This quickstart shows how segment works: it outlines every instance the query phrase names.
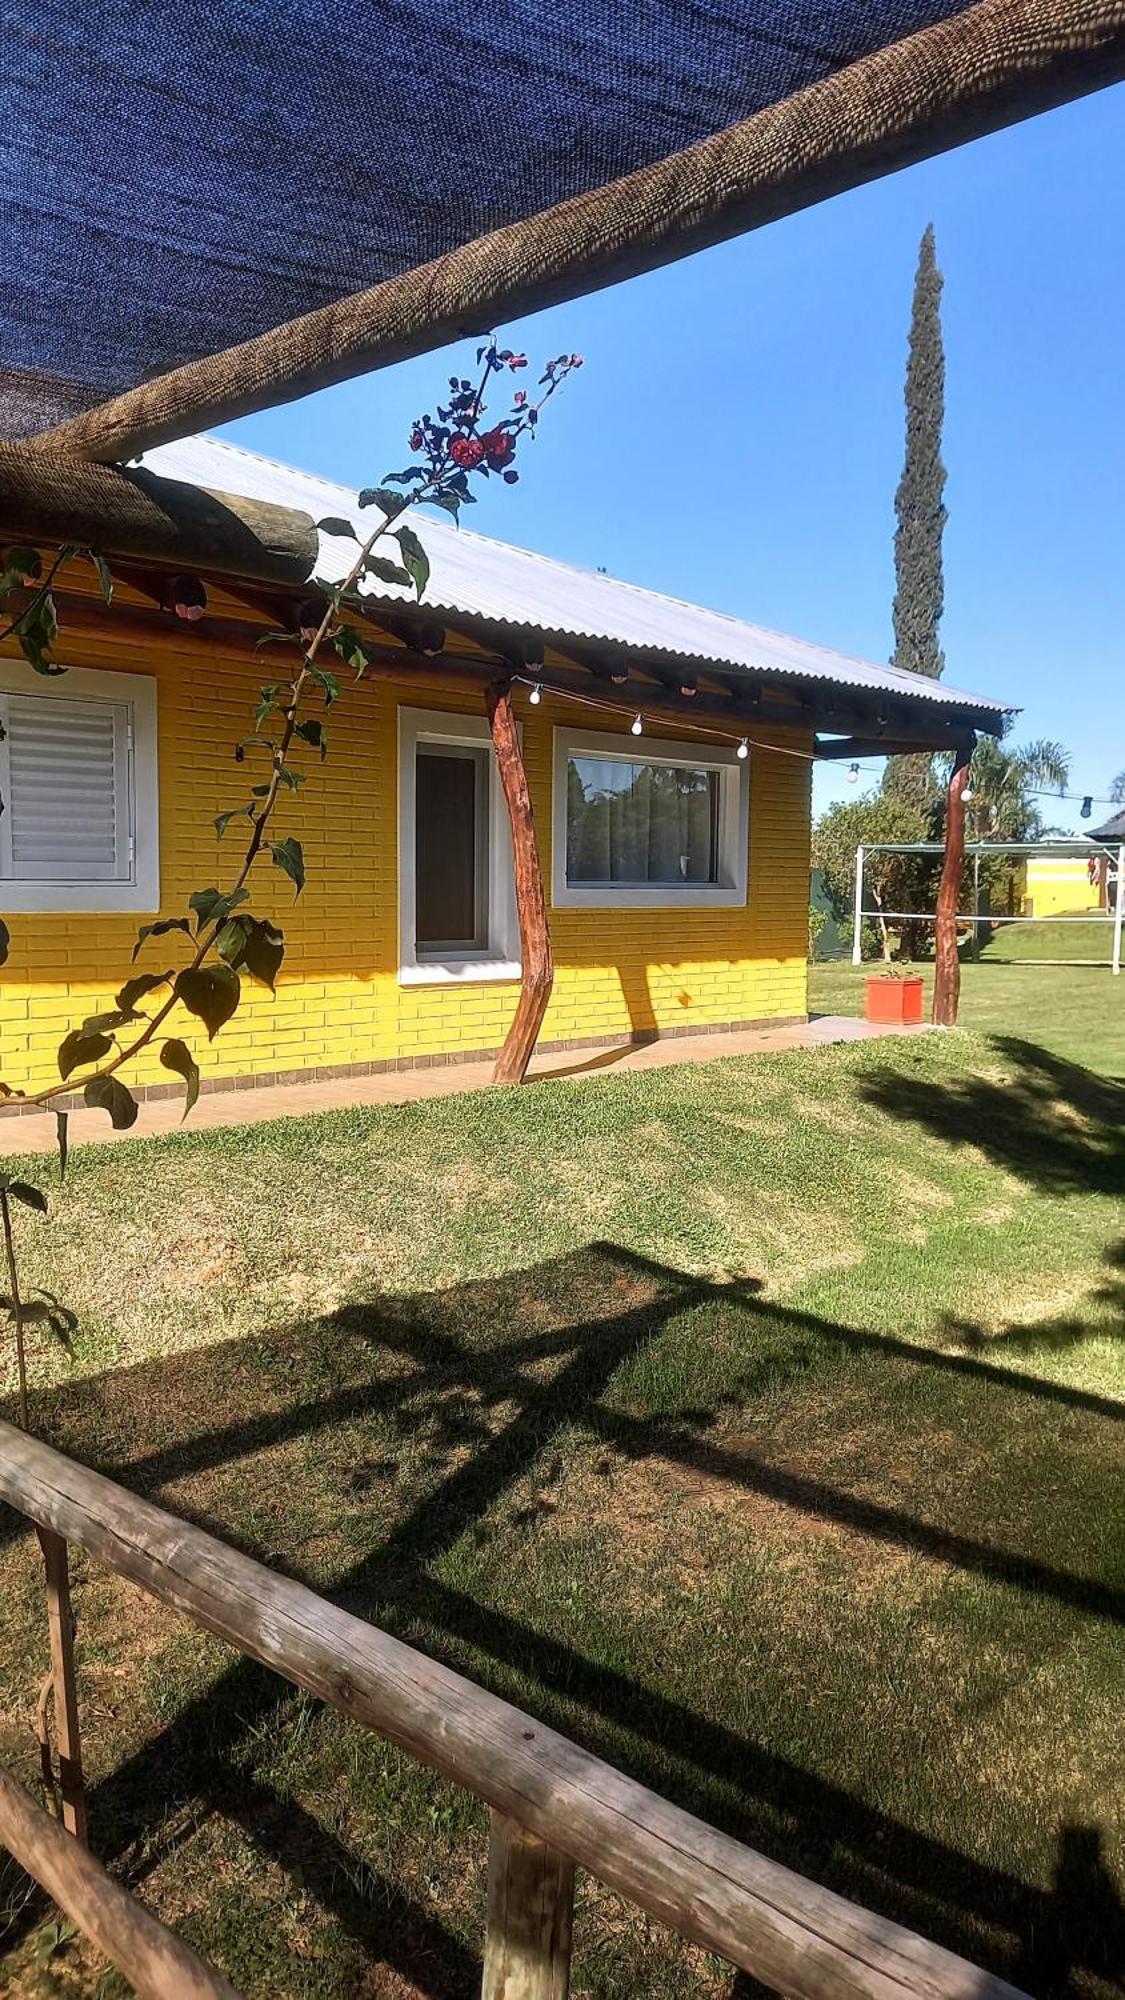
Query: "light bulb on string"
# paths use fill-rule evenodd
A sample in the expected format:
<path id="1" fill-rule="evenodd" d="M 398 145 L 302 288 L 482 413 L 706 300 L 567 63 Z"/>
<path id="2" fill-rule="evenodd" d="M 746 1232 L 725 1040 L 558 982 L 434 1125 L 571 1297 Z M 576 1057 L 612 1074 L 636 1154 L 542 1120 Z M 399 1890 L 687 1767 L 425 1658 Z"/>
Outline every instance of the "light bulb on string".
<path id="1" fill-rule="evenodd" d="M 853 784 L 858 783 L 859 773 L 859 763 L 853 762 L 849 767 L 846 775 L 848 783 Z"/>
<path id="2" fill-rule="evenodd" d="M 736 753 L 737 757 L 741 760 L 745 760 L 748 756 L 748 740 L 743 737 L 738 745 Z"/>
<path id="3" fill-rule="evenodd" d="M 637 712 L 631 725 L 631 733 L 635 736 L 640 736 L 643 732 L 643 724 L 641 715 Z"/>
<path id="4" fill-rule="evenodd" d="M 1093 801 L 1091 796 L 1087 795 L 1083 797 L 1080 813 L 1080 817 L 1085 820 L 1092 816 L 1092 807 Z"/>
<path id="5" fill-rule="evenodd" d="M 541 689 L 537 683 L 531 687 L 529 698 L 531 705 L 539 705 L 542 698 Z"/>

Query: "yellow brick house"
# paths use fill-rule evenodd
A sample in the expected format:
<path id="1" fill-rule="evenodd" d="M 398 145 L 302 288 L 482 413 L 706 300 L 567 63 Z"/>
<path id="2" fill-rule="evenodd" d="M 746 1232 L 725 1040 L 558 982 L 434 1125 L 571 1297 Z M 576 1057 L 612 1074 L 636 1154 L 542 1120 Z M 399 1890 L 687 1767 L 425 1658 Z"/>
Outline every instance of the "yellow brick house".
<path id="1" fill-rule="evenodd" d="M 505 678 L 518 724 L 555 969 L 540 1042 L 555 1047 L 805 1019 L 811 762 L 891 748 L 946 747 L 1001 724 L 1000 706 L 425 519 L 417 523 L 432 569 L 423 605 L 392 584 L 364 597 L 361 620 L 373 667 L 331 710 L 327 761 L 309 751 L 302 791 L 278 809 L 278 833 L 300 835 L 308 879 L 300 899 L 274 868 L 254 875 L 254 908 L 283 926 L 287 950 L 275 994 L 248 982 L 237 1014 L 211 1044 L 193 1035 L 206 1088 L 438 1062 L 500 1050 L 513 1021 L 524 973 L 507 801 L 499 780 L 483 690 Z M 354 544 L 315 530 L 320 519 L 363 517 L 347 490 L 204 436 L 149 452 L 139 473 L 90 466 L 59 490 L 44 472 L 0 463 L 0 514 L 5 542 L 32 540 L 51 561 L 63 542 L 89 543 L 106 555 L 116 588 L 106 607 L 91 564 L 72 558 L 58 573 L 60 676 L 34 675 L 9 638 L 0 649 L 0 908 L 12 940 L 0 977 L 0 1075 L 11 1090 L 32 1091 L 56 1080 L 57 1043 L 75 1022 L 108 1006 L 128 971 L 139 925 L 184 912 L 193 890 L 228 879 L 237 857 L 237 825 L 220 841 L 213 822 L 246 794 L 233 746 L 249 732 L 259 684 L 277 676 L 279 648 L 257 644 L 265 630 L 299 628 L 314 578 L 342 577 Z M 175 963 L 176 933 L 145 944 L 139 967 Z M 134 1078 L 144 1094 L 173 1088 L 152 1052 Z"/>

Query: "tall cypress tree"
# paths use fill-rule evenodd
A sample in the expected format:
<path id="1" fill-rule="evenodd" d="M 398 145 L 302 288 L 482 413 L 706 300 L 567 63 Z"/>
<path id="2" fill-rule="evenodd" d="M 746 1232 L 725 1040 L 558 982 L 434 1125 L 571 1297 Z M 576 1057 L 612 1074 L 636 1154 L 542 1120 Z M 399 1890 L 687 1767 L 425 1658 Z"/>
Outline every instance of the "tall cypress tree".
<path id="1" fill-rule="evenodd" d="M 922 235 L 914 288 L 905 387 L 906 437 L 904 465 L 896 494 L 894 637 L 893 665 L 939 679 L 945 666 L 938 632 L 944 604 L 942 541 L 947 515 L 943 500 L 946 472 L 941 453 L 944 406 L 945 365 L 940 313 L 943 280 L 936 261 L 934 229 L 930 223 Z M 932 802 L 935 790 L 932 757 L 894 757 L 888 762 L 883 781 L 884 790 L 923 806 Z"/>

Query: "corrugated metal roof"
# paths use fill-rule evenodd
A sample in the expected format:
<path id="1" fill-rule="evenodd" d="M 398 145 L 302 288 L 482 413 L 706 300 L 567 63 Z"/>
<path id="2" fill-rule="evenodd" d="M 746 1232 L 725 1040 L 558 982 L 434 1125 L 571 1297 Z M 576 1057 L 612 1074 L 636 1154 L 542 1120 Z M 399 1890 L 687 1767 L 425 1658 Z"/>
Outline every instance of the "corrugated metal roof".
<path id="1" fill-rule="evenodd" d="M 1006 704 L 887 666 L 882 666 L 491 539 L 420 511 L 411 518 L 432 562 L 426 607 L 577 640 L 644 649 L 762 676 L 790 676 L 921 700 L 946 707 L 1010 712 Z M 148 470 L 190 483 L 309 511 L 317 519 L 335 515 L 353 519 L 359 532 L 368 532 L 372 516 L 361 511 L 350 489 L 206 435 L 158 447 L 144 456 Z M 322 536 L 317 575 L 336 582 L 346 575 L 355 554 L 354 542 Z M 381 603 L 413 602 L 412 592 L 390 585 L 369 593 Z"/>

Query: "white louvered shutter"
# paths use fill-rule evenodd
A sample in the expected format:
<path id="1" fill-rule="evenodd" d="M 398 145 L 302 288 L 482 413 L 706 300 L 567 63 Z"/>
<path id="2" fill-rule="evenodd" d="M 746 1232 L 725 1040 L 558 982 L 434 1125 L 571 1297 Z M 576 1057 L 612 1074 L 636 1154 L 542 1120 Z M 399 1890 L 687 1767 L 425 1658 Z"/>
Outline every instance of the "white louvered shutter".
<path id="1" fill-rule="evenodd" d="M 79 700 L 65 695 L 0 694 L 0 717 L 7 735 L 0 747 L 0 792 L 6 809 L 0 819 L 0 878 L 23 883 L 123 883 L 131 880 L 133 867 L 131 750 L 131 709 L 129 703 Z"/>

